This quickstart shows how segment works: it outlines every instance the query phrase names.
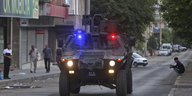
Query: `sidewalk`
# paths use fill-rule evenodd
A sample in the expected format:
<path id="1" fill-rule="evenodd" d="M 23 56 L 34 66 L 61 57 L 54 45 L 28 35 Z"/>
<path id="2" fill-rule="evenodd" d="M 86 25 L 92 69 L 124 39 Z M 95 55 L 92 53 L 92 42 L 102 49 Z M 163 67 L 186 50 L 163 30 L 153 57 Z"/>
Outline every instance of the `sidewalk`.
<path id="1" fill-rule="evenodd" d="M 180 76 L 178 76 L 174 85 L 170 92 L 171 93 L 167 96 L 192 96 L 192 62 L 190 63 L 189 64 L 186 69 L 185 73 Z"/>
<path id="2" fill-rule="evenodd" d="M 0 80 L 0 87 L 3 86 L 11 85 L 15 83 L 26 83 L 30 82 L 29 83 L 34 81 L 37 80 L 42 80 L 50 78 L 58 77 L 60 72 L 60 71 L 57 65 L 51 65 L 51 68 L 50 73 L 46 73 L 46 71 L 44 67 L 44 63 L 42 62 L 38 62 L 38 65 L 36 73 L 30 73 L 30 71 L 29 67 L 26 67 L 22 70 L 17 69 L 13 71 L 10 71 L 9 77 L 12 79 Z M 24 65 L 26 66 L 30 66 L 29 63 L 28 65 Z M 2 76 L 2 73 L 1 74 Z"/>

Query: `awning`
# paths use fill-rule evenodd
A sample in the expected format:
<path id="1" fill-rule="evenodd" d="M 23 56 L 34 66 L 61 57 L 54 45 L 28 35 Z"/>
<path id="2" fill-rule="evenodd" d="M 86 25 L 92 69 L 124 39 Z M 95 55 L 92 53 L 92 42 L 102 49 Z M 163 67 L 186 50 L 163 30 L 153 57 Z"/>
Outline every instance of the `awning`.
<path id="1" fill-rule="evenodd" d="M 43 14 L 41 15 L 48 16 L 59 17 L 64 18 L 68 17 L 68 7 L 57 6 L 52 4 L 46 3 L 45 4 L 43 10 Z"/>

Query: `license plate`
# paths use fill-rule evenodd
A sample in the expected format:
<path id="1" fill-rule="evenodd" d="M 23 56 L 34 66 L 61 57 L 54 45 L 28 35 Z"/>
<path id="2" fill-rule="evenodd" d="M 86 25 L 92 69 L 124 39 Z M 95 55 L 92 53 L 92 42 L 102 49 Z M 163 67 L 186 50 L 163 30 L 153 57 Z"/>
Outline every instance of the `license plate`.
<path id="1" fill-rule="evenodd" d="M 96 76 L 95 72 L 89 72 L 88 76 Z"/>

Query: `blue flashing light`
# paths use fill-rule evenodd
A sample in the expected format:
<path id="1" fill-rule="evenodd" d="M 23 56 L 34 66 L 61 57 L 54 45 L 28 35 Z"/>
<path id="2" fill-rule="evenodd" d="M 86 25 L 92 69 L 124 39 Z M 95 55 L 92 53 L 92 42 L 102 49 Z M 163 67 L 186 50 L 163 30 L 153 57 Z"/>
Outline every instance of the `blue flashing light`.
<path id="1" fill-rule="evenodd" d="M 78 37 L 78 39 L 82 39 L 82 35 L 79 34 Z"/>
<path id="2" fill-rule="evenodd" d="M 76 31 L 75 29 L 75 38 L 78 40 L 84 40 L 85 38 L 85 31 L 81 29 L 77 29 Z"/>

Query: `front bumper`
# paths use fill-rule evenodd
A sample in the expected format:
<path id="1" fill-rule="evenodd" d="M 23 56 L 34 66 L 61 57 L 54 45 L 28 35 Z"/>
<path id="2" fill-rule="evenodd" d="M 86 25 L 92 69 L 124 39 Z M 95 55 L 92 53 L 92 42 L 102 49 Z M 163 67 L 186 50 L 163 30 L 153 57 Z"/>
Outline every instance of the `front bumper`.
<path id="1" fill-rule="evenodd" d="M 140 65 L 147 65 L 149 63 L 147 62 L 140 62 L 136 64 Z"/>

